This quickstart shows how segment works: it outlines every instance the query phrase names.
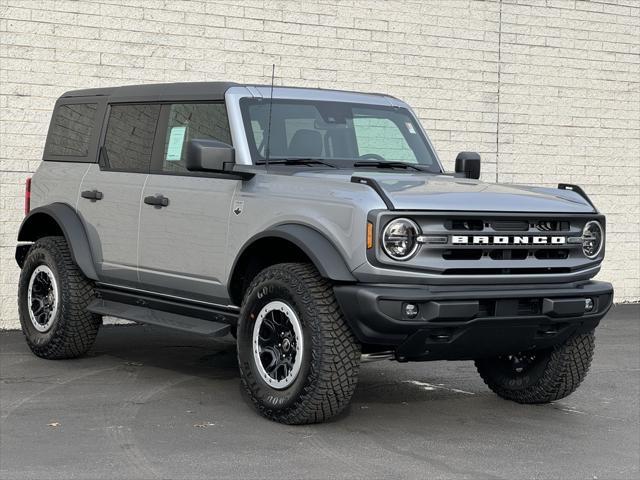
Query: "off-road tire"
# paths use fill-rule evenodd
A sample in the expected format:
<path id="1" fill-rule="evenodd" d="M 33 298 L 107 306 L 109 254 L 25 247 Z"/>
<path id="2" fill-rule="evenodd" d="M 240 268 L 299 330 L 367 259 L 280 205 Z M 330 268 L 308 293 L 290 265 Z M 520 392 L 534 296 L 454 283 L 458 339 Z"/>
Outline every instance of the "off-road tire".
<path id="1" fill-rule="evenodd" d="M 331 284 L 321 276 L 312 265 L 301 263 L 284 263 L 268 267 L 257 275 L 248 288 L 242 303 L 238 329 L 238 359 L 243 387 L 251 401 L 262 415 L 274 421 L 286 424 L 304 424 L 322 422 L 338 414 L 348 405 L 356 387 L 360 360 L 360 347 L 345 320 L 335 297 Z M 294 382 L 284 390 L 275 390 L 259 376 L 252 349 L 252 334 L 257 315 L 263 305 L 276 300 L 283 301 L 292 307 L 298 316 L 302 327 L 304 342 L 301 369 Z"/>
<path id="2" fill-rule="evenodd" d="M 570 337 L 563 343 L 548 350 L 536 353 L 537 358 L 534 365 L 520 373 L 508 370 L 502 357 L 492 359 L 476 360 L 475 365 L 480 375 L 488 387 L 502 398 L 525 404 L 537 404 L 548 403 L 566 397 L 575 391 L 586 376 L 592 360 L 595 344 L 594 333 L 591 331 L 587 333 L 577 334 Z"/>
<path id="3" fill-rule="evenodd" d="M 21 326 L 28 345 L 34 354 L 45 359 L 59 359 L 76 358 L 86 353 L 93 344 L 101 323 L 101 317 L 88 312 L 86 307 L 94 297 L 93 283 L 84 276 L 73 260 L 68 245 L 63 237 L 51 236 L 38 239 L 29 250 L 22 268 L 19 280 L 18 303 Z M 29 316 L 28 289 L 32 273 L 40 264 L 49 267 L 55 276 L 58 285 L 60 301 L 58 311 L 50 328 L 44 333 L 35 329 Z"/>

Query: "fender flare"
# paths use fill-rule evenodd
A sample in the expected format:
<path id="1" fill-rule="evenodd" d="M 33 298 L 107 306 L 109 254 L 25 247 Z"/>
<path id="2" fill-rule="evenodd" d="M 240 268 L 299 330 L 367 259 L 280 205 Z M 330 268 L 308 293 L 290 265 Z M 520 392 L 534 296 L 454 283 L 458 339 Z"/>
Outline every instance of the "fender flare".
<path id="1" fill-rule="evenodd" d="M 72 258 L 86 277 L 93 280 L 98 280 L 98 276 L 95 268 L 94 259 L 83 223 L 74 209 L 66 203 L 53 203 L 32 210 L 24 219 L 19 229 L 18 242 L 34 241 L 41 237 L 37 223 L 47 217 L 55 222 L 62 232 L 69 247 Z M 17 245 L 15 257 L 18 264 L 21 268 L 30 245 Z"/>
<path id="2" fill-rule="evenodd" d="M 356 282 L 343 257 L 332 243 L 322 234 L 313 228 L 299 224 L 281 224 L 270 229 L 263 231 L 252 237 L 245 243 L 236 256 L 230 272 L 230 279 L 234 276 L 238 262 L 246 250 L 259 240 L 263 238 L 279 238 L 289 241 L 302 250 L 318 270 L 321 276 L 328 279 L 341 282 Z"/>

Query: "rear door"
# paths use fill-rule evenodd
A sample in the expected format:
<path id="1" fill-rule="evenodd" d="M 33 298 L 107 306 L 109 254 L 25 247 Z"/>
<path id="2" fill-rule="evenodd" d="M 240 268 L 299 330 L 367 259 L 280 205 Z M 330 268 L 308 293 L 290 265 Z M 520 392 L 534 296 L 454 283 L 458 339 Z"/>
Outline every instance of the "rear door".
<path id="1" fill-rule="evenodd" d="M 82 181 L 78 209 L 85 226 L 97 264 L 98 274 L 102 281 L 122 285 L 136 285 L 138 281 L 137 266 L 137 255 L 138 227 L 142 190 L 150 169 L 151 154 L 161 106 L 149 104 L 115 104 L 110 106 L 100 150 L 99 163 L 92 165 Z"/>
<path id="2" fill-rule="evenodd" d="M 187 143 L 194 139 L 211 139 L 231 144 L 231 139 L 225 104 L 211 103 L 176 103 L 163 106 L 151 171 L 142 196 L 144 200 L 141 207 L 139 247 L 139 273 L 143 288 L 161 293 L 224 304 L 228 299 L 227 289 L 223 284 L 228 224 L 233 194 L 239 182 L 228 175 L 202 172 L 189 172 L 186 168 Z"/>

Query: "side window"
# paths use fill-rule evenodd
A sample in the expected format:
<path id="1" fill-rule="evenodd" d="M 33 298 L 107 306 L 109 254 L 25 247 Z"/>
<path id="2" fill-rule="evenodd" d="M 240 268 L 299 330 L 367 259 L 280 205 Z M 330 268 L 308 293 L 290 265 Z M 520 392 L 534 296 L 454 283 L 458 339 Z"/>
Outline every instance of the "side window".
<path id="1" fill-rule="evenodd" d="M 60 105 L 56 110 L 52 119 L 51 132 L 48 138 L 47 153 L 51 155 L 78 157 L 87 157 L 90 139 L 95 127 L 97 104 L 93 103 L 80 103 L 78 104 L 68 104 Z"/>
<path id="2" fill-rule="evenodd" d="M 385 160 L 392 161 L 400 161 L 412 163 L 418 163 L 415 155 L 408 145 L 402 133 L 396 124 L 392 120 L 384 118 L 358 117 L 354 117 L 353 124 L 358 146 L 358 152 L 359 156 L 370 154 L 374 154 L 382 156 Z M 411 134 L 415 134 L 414 127 L 408 123 L 407 127 Z"/>
<path id="3" fill-rule="evenodd" d="M 186 165 L 186 159 L 187 143 L 193 139 L 209 139 L 231 144 L 231 135 L 225 105 L 220 103 L 199 104 L 195 103 L 186 103 L 182 104 L 172 104 L 170 107 L 163 159 L 162 171 L 169 172 L 187 172 Z"/>
<path id="4" fill-rule="evenodd" d="M 102 155 L 105 168 L 135 172 L 148 172 L 149 170 L 154 137 L 160 110 L 160 105 L 151 105 L 138 104 L 134 105 L 115 105 L 111 106 Z"/>

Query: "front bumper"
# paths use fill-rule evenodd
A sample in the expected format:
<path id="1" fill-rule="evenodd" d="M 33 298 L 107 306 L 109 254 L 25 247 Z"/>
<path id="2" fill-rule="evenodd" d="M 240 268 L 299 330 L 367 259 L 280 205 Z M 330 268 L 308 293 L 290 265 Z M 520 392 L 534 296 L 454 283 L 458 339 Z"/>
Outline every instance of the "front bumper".
<path id="1" fill-rule="evenodd" d="M 563 285 L 459 286 L 378 285 L 372 284 L 338 285 L 334 287 L 335 293 L 350 326 L 361 343 L 394 349 L 400 360 L 450 360 L 483 358 L 535 349 L 543 349 L 561 343 L 574 333 L 589 331 L 596 327 L 612 305 L 613 295 L 612 285 L 606 282 L 588 281 Z M 409 319 L 403 311 L 406 303 L 417 305 L 419 313 L 415 318 Z M 588 298 L 593 300 L 593 309 L 585 312 L 585 302 Z"/>

